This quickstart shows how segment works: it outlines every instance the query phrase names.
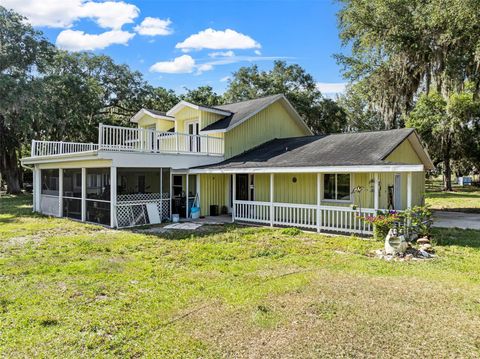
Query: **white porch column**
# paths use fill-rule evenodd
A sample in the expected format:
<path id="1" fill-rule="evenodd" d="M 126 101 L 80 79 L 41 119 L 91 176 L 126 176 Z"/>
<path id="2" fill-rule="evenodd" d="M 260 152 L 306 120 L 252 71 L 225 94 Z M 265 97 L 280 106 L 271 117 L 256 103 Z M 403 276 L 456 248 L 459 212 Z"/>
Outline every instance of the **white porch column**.
<path id="1" fill-rule="evenodd" d="M 113 166 L 111 167 L 110 168 L 110 201 L 110 227 L 115 228 L 117 224 L 116 221 L 116 215 L 117 193 L 117 168 Z"/>
<path id="2" fill-rule="evenodd" d="M 41 212 L 41 170 L 36 166 L 35 166 L 33 171 L 34 175 L 33 193 L 34 211 L 37 212 Z"/>
<path id="3" fill-rule="evenodd" d="M 374 209 L 377 210 L 379 209 L 379 177 L 378 173 L 374 173 Z"/>
<path id="4" fill-rule="evenodd" d="M 170 168 L 169 177 L 169 187 L 170 191 L 169 210 L 169 215 L 171 221 L 172 219 L 172 210 L 173 192 L 173 179 L 172 168 Z"/>
<path id="5" fill-rule="evenodd" d="M 195 191 L 198 196 L 198 201 L 199 201 L 198 205 L 200 208 L 200 198 L 201 194 L 200 187 L 200 174 L 196 174 L 195 176 L 196 184 L 196 191 Z"/>
<path id="6" fill-rule="evenodd" d="M 189 214 L 189 175 L 187 172 L 186 177 L 186 217 L 188 220 Z"/>
<path id="7" fill-rule="evenodd" d="M 87 185 L 86 180 L 87 176 L 86 175 L 86 168 L 81 168 L 81 219 L 82 221 L 86 221 L 86 191 Z"/>
<path id="8" fill-rule="evenodd" d="M 321 173 L 317 173 L 317 203 L 316 220 L 316 224 L 317 232 L 321 232 L 321 208 L 320 210 L 321 202 L 322 187 L 321 178 Z"/>
<path id="9" fill-rule="evenodd" d="M 232 213 L 232 222 L 236 221 L 235 220 L 236 212 L 235 214 L 236 208 L 236 174 L 232 174 Z"/>
<path id="10" fill-rule="evenodd" d="M 411 208 L 412 206 L 412 172 L 408 172 L 407 177 L 407 208 Z"/>
<path id="11" fill-rule="evenodd" d="M 58 195 L 59 203 L 59 211 L 58 216 L 61 217 L 63 216 L 63 175 L 63 169 L 61 168 L 59 168 L 59 197 Z"/>
<path id="12" fill-rule="evenodd" d="M 274 173 L 270 173 L 270 226 L 273 227 L 274 221 L 274 208 L 273 204 L 274 200 Z"/>

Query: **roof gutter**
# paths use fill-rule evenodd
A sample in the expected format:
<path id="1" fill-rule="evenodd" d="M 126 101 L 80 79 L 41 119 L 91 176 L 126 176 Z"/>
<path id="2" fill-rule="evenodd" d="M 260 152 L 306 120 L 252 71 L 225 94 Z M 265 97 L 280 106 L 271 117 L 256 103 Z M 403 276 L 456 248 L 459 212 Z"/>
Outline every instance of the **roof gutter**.
<path id="1" fill-rule="evenodd" d="M 376 172 L 380 173 L 397 172 L 423 172 L 425 168 L 424 165 L 395 165 L 374 165 L 352 166 L 323 166 L 301 167 L 261 167 L 239 168 L 194 168 L 189 170 L 189 174 L 200 174 L 204 173 L 223 174 L 254 173 L 372 173 Z"/>

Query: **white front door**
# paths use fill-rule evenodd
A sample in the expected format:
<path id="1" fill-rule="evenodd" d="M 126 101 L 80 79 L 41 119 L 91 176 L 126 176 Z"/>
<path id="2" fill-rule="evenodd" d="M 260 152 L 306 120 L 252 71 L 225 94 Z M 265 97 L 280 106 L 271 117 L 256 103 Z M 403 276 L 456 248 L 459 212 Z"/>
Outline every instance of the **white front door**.
<path id="1" fill-rule="evenodd" d="M 401 175 L 399 174 L 395 174 L 394 181 L 394 209 L 399 210 L 397 209 L 401 209 Z"/>
<path id="2" fill-rule="evenodd" d="M 188 144 L 187 144 L 189 152 L 200 152 L 200 145 L 199 128 L 199 122 L 197 121 L 186 122 L 186 132 L 190 135 L 188 138 Z"/>

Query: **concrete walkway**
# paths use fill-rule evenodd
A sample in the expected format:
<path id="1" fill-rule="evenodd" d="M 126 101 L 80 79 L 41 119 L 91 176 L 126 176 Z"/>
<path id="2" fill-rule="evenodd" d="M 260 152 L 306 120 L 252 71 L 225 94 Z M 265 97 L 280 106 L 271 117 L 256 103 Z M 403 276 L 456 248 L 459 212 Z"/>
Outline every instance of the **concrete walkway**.
<path id="1" fill-rule="evenodd" d="M 480 214 L 474 213 L 453 212 L 443 211 L 434 211 L 433 216 L 434 223 L 433 224 L 434 227 L 453 228 L 457 227 L 464 229 L 473 229 L 480 230 Z"/>

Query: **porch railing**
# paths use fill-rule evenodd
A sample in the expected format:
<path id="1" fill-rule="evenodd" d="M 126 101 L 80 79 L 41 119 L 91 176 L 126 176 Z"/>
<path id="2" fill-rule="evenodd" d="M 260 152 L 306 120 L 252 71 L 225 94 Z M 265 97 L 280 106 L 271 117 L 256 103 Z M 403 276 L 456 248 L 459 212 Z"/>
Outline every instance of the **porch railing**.
<path id="1" fill-rule="evenodd" d="M 31 157 L 45 156 L 66 154 L 71 153 L 78 153 L 98 150 L 99 146 L 98 144 L 90 143 L 65 142 L 59 141 L 39 141 L 33 140 L 31 148 Z"/>
<path id="2" fill-rule="evenodd" d="M 98 144 L 92 143 L 85 143 L 54 141 L 39 141 L 33 140 L 31 148 L 31 157 L 58 155 L 74 153 L 79 153 L 98 150 L 113 151 L 159 153 L 182 154 L 192 154 L 216 156 L 223 156 L 224 152 L 224 143 L 223 138 L 203 135 L 197 135 L 174 132 L 165 132 L 148 129 L 113 126 L 100 124 L 99 129 L 99 137 Z"/>
<path id="3" fill-rule="evenodd" d="M 99 130 L 99 149 L 111 151 L 128 151 L 158 153 L 183 153 L 194 154 L 223 155 L 224 151 L 224 146 L 222 138 L 203 135 L 197 135 L 174 132 L 163 132 L 150 129 L 136 128 L 129 128 L 106 125 L 100 125 Z"/>
<path id="4" fill-rule="evenodd" d="M 322 206 L 303 204 L 296 204 L 271 202 L 245 201 L 234 201 L 234 219 L 240 221 L 246 222 L 298 227 L 318 230 L 351 233 L 370 234 L 374 231 L 371 224 L 360 219 L 375 214 L 375 209 L 353 209 L 349 207 L 329 206 Z"/>

